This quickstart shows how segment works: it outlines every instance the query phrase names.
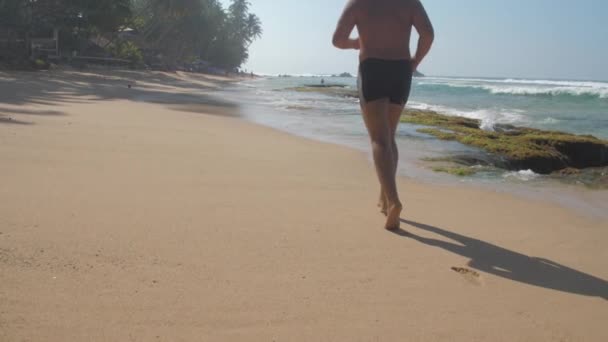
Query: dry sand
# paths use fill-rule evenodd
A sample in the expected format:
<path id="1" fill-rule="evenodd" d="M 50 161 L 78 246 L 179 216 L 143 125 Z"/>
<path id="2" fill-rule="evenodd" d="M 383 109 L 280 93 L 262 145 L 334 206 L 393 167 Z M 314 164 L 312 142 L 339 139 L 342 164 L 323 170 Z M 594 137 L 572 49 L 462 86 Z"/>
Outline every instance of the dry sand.
<path id="1" fill-rule="evenodd" d="M 0 74 L 0 341 L 512 341 L 608 341 L 608 225 L 553 204 L 460 186 L 436 186 L 400 178 L 399 185 L 406 207 L 400 234 L 383 231 L 383 217 L 376 211 L 377 180 L 366 157 L 350 149 L 298 138 L 237 119 L 238 107 L 204 94 L 211 88 L 221 86 L 225 80 L 184 74 L 114 72 L 111 76 L 64 72 L 48 74 Z"/>

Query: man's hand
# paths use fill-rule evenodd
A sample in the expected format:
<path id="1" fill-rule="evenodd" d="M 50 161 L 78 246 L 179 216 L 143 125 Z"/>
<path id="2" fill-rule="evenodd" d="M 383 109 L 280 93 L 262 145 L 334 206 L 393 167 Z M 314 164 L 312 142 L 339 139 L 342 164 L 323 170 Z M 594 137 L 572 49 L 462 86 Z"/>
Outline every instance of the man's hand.
<path id="1" fill-rule="evenodd" d="M 349 39 L 350 35 L 356 25 L 356 17 L 355 2 L 354 0 L 350 0 L 347 4 L 340 18 L 337 26 L 333 36 L 332 42 L 335 47 L 342 49 L 360 49 L 359 39 Z"/>
<path id="2" fill-rule="evenodd" d="M 412 72 L 416 72 L 420 63 L 420 61 L 418 59 L 414 58 L 411 60 L 411 64 Z"/>
<path id="3" fill-rule="evenodd" d="M 422 61 L 428 53 L 431 47 L 434 40 L 434 30 L 430 20 L 422 4 L 417 0 L 413 24 L 419 34 L 419 39 L 417 49 L 415 56 L 412 61 L 412 67 L 413 71 L 416 71 L 418 66 Z"/>

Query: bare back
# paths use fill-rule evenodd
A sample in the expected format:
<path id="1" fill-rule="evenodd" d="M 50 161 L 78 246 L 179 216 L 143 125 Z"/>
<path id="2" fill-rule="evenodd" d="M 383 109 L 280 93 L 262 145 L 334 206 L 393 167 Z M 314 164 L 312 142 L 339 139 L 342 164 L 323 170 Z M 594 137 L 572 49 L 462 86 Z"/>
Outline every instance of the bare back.
<path id="1" fill-rule="evenodd" d="M 354 7 L 356 18 L 356 26 L 359 33 L 361 46 L 360 51 L 360 60 L 368 58 L 397 59 L 411 59 L 410 46 L 410 38 L 413 24 L 417 1 L 403 0 L 360 0 L 355 2 Z"/>

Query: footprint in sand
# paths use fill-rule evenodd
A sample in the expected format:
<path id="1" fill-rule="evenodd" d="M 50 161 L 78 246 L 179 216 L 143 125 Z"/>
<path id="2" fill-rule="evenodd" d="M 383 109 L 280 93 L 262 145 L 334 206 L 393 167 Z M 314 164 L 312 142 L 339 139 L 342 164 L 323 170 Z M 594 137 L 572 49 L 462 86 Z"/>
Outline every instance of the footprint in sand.
<path id="1" fill-rule="evenodd" d="M 456 272 L 463 276 L 464 279 L 471 283 L 475 285 L 482 285 L 482 282 L 481 275 L 477 272 L 467 268 L 459 267 L 452 267 L 451 269 Z"/>

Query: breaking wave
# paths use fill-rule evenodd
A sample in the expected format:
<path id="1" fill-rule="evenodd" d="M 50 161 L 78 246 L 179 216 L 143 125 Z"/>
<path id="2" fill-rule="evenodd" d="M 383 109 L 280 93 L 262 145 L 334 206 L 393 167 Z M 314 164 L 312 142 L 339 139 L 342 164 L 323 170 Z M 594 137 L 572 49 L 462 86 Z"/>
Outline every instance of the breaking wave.
<path id="1" fill-rule="evenodd" d="M 451 78 L 441 78 L 438 77 L 421 80 L 417 86 L 426 87 L 445 87 L 454 88 L 482 90 L 491 94 L 504 95 L 535 96 L 550 96 L 555 97 L 559 96 L 588 97 L 603 99 L 608 99 L 608 83 L 596 82 L 562 81 L 538 80 L 527 80 L 507 79 L 503 80 Z"/>

